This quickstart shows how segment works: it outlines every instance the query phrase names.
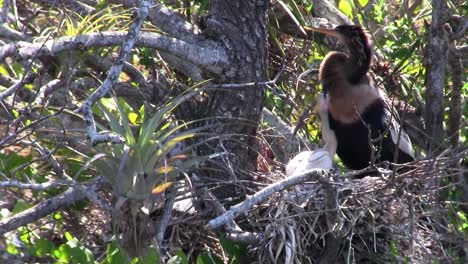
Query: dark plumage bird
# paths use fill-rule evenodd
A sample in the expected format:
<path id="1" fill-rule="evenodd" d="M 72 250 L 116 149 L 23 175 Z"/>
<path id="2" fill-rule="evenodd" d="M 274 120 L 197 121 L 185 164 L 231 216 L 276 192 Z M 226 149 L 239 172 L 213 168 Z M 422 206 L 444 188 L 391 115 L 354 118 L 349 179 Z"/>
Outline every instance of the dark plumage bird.
<path id="1" fill-rule="evenodd" d="M 327 54 L 320 66 L 319 76 L 327 100 L 330 127 L 335 133 L 338 142 L 337 154 L 346 166 L 352 169 L 363 169 L 373 162 L 389 161 L 399 163 L 406 163 L 414 160 L 414 152 L 410 140 L 405 131 L 401 128 L 398 117 L 385 94 L 373 85 L 368 73 L 372 57 L 371 47 L 367 35 L 361 27 L 352 25 L 341 25 L 334 29 L 308 28 L 310 30 L 335 37 L 346 44 L 348 53 L 334 51 Z"/>

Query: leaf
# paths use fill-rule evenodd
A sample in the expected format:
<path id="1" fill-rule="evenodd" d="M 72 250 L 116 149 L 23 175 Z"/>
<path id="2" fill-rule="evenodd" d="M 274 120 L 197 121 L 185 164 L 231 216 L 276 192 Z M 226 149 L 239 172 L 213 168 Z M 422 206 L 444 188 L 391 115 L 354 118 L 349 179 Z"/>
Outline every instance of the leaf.
<path id="1" fill-rule="evenodd" d="M 180 249 L 176 251 L 176 255 L 172 257 L 168 260 L 167 264 L 189 264 L 188 259 L 185 253 Z"/>
<path id="2" fill-rule="evenodd" d="M 214 255 L 209 252 L 206 252 L 199 255 L 196 260 L 196 264 L 223 264 L 224 262 L 220 258 L 215 255 Z"/>
<path id="3" fill-rule="evenodd" d="M 35 256 L 42 257 L 46 256 L 46 255 L 50 254 L 55 250 L 55 246 L 54 245 L 50 240 L 44 239 L 41 238 L 36 241 L 34 245 L 34 252 Z"/>
<path id="4" fill-rule="evenodd" d="M 231 258 L 232 259 L 237 259 L 243 254 L 246 252 L 245 247 L 239 244 L 237 244 L 229 240 L 223 235 L 221 235 L 219 239 L 220 239 L 220 242 L 223 249 Z"/>
<path id="5" fill-rule="evenodd" d="M 64 235 L 67 241 L 71 241 L 75 239 L 74 238 L 69 232 L 65 232 Z"/>
<path id="6" fill-rule="evenodd" d="M 146 250 L 145 254 L 138 263 L 147 264 L 159 263 L 159 255 L 158 251 L 154 248 L 151 247 Z"/>
<path id="7" fill-rule="evenodd" d="M 165 191 L 165 190 L 173 185 L 173 182 L 168 182 L 161 184 L 155 187 L 152 191 L 152 195 L 157 195 Z"/>
<path id="8" fill-rule="evenodd" d="M 128 114 L 128 118 L 130 122 L 134 125 L 138 124 L 137 123 L 138 115 L 136 113 L 132 112 Z"/>
<path id="9" fill-rule="evenodd" d="M 106 254 L 106 259 L 109 264 L 122 264 L 127 263 L 127 259 L 122 251 L 118 246 L 116 241 L 113 241 L 107 245 Z"/>
<path id="10" fill-rule="evenodd" d="M 368 0 L 357 0 L 359 4 L 361 7 L 365 7 L 368 3 Z"/>
<path id="11" fill-rule="evenodd" d="M 353 17 L 353 9 L 352 2 L 349 1 L 351 0 L 340 0 L 338 7 L 338 8 L 342 13 L 351 18 Z"/>

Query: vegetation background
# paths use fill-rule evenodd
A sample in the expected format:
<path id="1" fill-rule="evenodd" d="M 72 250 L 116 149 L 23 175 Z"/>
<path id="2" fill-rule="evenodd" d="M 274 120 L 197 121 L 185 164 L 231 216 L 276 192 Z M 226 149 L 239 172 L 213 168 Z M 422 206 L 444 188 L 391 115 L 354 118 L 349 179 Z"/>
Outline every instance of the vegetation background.
<path id="1" fill-rule="evenodd" d="M 468 251 L 467 77 L 467 2 L 459 0 L 271 0 L 172 0 L 155 2 L 147 0 L 62 0 L 2 0 L 0 19 L 0 209 L 0 263 L 268 263 L 378 263 L 401 262 L 466 263 Z M 335 40 L 312 34 L 305 29 L 307 25 L 330 27 L 341 24 L 359 24 L 369 32 L 374 50 L 373 77 L 379 87 L 387 92 L 397 108 L 416 149 L 418 158 L 409 171 L 398 175 L 381 169 L 381 177 L 357 179 L 337 161 L 338 170 L 325 176 L 317 171 L 291 182 L 284 180 L 284 164 L 299 151 L 320 146 L 320 133 L 316 112 L 317 97 L 321 90 L 317 77 L 319 64 L 328 51 L 344 48 Z M 215 227 L 213 218 L 239 208 L 235 218 L 221 218 Z M 288 197 L 308 192 L 306 201 L 299 202 Z"/>

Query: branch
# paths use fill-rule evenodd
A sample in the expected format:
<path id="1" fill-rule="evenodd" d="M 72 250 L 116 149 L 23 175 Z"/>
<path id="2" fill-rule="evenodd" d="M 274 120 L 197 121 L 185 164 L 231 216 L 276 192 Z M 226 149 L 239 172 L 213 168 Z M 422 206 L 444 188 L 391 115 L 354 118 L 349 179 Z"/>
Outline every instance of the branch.
<path id="1" fill-rule="evenodd" d="M 343 14 L 334 6 L 332 4 L 329 0 L 313 0 L 313 7 L 312 11 L 314 15 L 314 16 L 319 17 L 327 18 L 327 21 L 328 20 L 334 24 L 338 25 L 347 24 L 349 25 L 354 23 L 351 20 Z"/>
<path id="2" fill-rule="evenodd" d="M 95 47 L 100 47 L 117 46 L 122 45 L 127 34 L 126 32 L 100 32 L 68 37 L 63 37 L 53 40 L 49 40 L 44 43 L 34 43 L 20 42 L 0 47 L 0 61 L 7 57 L 11 57 L 16 55 L 23 60 L 31 59 L 37 56 L 55 56 L 61 52 L 71 50 L 86 50 Z M 143 32 L 136 39 L 134 45 L 138 47 L 145 47 L 157 49 L 181 58 L 193 64 L 216 74 L 221 74 L 223 70 L 223 66 L 229 61 L 225 50 L 212 41 L 204 41 L 193 44 L 160 34 Z"/>
<path id="3" fill-rule="evenodd" d="M 159 220 L 158 224 L 156 227 L 156 240 L 159 250 L 160 256 L 164 256 L 165 247 L 163 243 L 164 241 L 164 236 L 168 225 L 172 217 L 173 213 L 174 202 L 178 192 L 178 189 L 177 182 L 175 182 L 174 186 L 172 186 L 170 191 L 167 194 L 166 199 L 163 210 L 162 215 Z"/>
<path id="4" fill-rule="evenodd" d="M 28 39 L 28 36 L 23 33 L 18 31 L 11 28 L 5 24 L 1 24 L 0 27 L 0 36 L 1 36 L 11 41 L 22 40 L 24 40 L 23 41 Z"/>
<path id="5" fill-rule="evenodd" d="M 89 96 L 77 111 L 83 114 L 87 128 L 88 135 L 93 145 L 102 142 L 109 141 L 113 143 L 122 143 L 122 138 L 118 135 L 100 135 L 97 133 L 92 112 L 91 107 L 95 102 L 105 95 L 111 90 L 113 85 L 117 80 L 125 62 L 133 47 L 144 20 L 148 12 L 151 0 L 143 0 L 139 8 L 136 16 L 129 30 L 128 34 L 126 34 L 125 40 L 120 50 L 119 55 L 115 62 L 112 66 L 106 78 L 100 87 L 97 89 Z"/>
<path id="6" fill-rule="evenodd" d="M 16 90 L 20 89 L 26 84 L 32 83 L 36 76 L 34 73 L 31 73 L 20 80 L 15 82 L 14 84 L 1 93 L 0 94 L 0 101 L 4 100 L 7 97 L 13 94 Z"/>
<path id="7" fill-rule="evenodd" d="M 11 180 L 9 181 L 0 181 L 0 189 L 5 188 L 16 188 L 22 190 L 26 190 L 26 189 L 30 190 L 41 191 L 48 190 L 65 186 L 69 185 L 69 183 L 64 181 L 51 181 L 43 183 L 23 183 L 16 180 Z"/>
<path id="8" fill-rule="evenodd" d="M 186 22 L 183 17 L 176 14 L 171 11 L 161 3 L 156 3 L 151 9 L 148 15 L 148 19 L 161 30 L 167 33 L 171 36 L 178 39 L 185 41 L 189 43 L 196 43 L 199 35 L 199 31 L 191 24 Z M 110 0 L 109 3 L 116 3 L 121 4 L 125 7 L 129 8 L 137 6 L 138 0 Z"/>
<path id="9" fill-rule="evenodd" d="M 65 85 L 65 81 L 58 79 L 54 79 L 49 82 L 43 86 L 39 88 L 35 100 L 36 103 L 45 105 L 44 104 L 46 103 L 48 97 L 55 91 L 61 88 Z"/>
<path id="10" fill-rule="evenodd" d="M 268 110 L 264 108 L 262 111 L 263 122 L 265 122 L 268 124 L 268 128 L 272 128 L 272 131 L 269 130 L 262 133 L 270 144 L 276 158 L 282 163 L 286 163 L 290 157 L 294 154 L 299 152 L 305 149 L 312 149 L 313 145 L 305 138 L 297 134 L 292 133 L 296 129 L 290 126 L 273 113 Z"/>
<path id="11" fill-rule="evenodd" d="M 10 57 L 14 56 L 18 49 L 19 49 L 20 45 L 19 43 L 9 43 L 11 44 L 1 46 L 0 49 L 0 61 L 4 61 L 6 57 Z"/>
<path id="12" fill-rule="evenodd" d="M 5 219 L 0 220 L 0 235 L 40 219 L 60 209 L 60 208 L 69 206 L 74 203 L 82 200 L 86 198 L 85 190 L 96 192 L 104 183 L 104 179 L 102 177 L 98 177 L 82 185 L 77 185 L 70 188 L 68 190 L 61 194 L 46 200 L 22 212 Z"/>
<path id="13" fill-rule="evenodd" d="M 10 1 L 2 1 L 2 6 L 0 16 L 0 24 L 2 24 L 6 22 L 7 21 L 8 11 L 10 7 Z"/>
<path id="14" fill-rule="evenodd" d="M 210 220 L 206 226 L 208 228 L 215 229 L 233 220 L 240 215 L 245 213 L 249 210 L 254 206 L 266 200 L 270 196 L 275 193 L 282 191 L 292 186 L 313 180 L 321 182 L 326 183 L 328 182 L 327 178 L 328 172 L 324 170 L 320 169 L 314 169 L 302 174 L 295 176 L 289 177 L 273 184 L 261 190 L 248 198 L 242 202 L 236 205 L 231 207 L 227 212 L 221 215 L 214 219 Z"/>

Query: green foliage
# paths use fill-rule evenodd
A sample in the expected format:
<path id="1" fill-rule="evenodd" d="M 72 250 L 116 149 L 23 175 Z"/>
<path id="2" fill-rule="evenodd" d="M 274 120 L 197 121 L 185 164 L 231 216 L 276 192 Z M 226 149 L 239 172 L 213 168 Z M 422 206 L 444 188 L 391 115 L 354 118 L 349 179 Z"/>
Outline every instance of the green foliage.
<path id="1" fill-rule="evenodd" d="M 354 3 L 350 0 L 340 0 L 338 6 L 338 8 L 342 13 L 351 18 L 353 17 L 353 11 Z"/>
<path id="2" fill-rule="evenodd" d="M 105 154 L 95 162 L 98 172 L 103 175 L 113 184 L 116 191 L 124 197 L 142 201 L 148 198 L 153 188 L 167 181 L 173 181 L 176 176 L 209 157 L 188 157 L 191 147 L 178 150 L 174 152 L 174 148 L 180 143 L 203 134 L 203 130 L 208 127 L 201 127 L 190 129 L 186 129 L 188 125 L 195 123 L 197 121 L 177 124 L 171 117 L 171 113 L 179 104 L 198 93 L 191 91 L 169 101 L 149 117 L 145 116 L 144 111 L 132 112 L 131 108 L 122 100 L 110 100 L 104 99 L 98 104 L 103 117 L 107 122 L 111 131 L 120 135 L 125 139 L 125 144 L 117 144 L 97 147 L 98 151 Z M 130 125 L 137 122 L 139 126 L 138 132 Z M 170 154 L 181 158 L 171 159 Z M 132 123 L 128 118 L 132 116 Z"/>
<path id="3" fill-rule="evenodd" d="M 223 264 L 224 262 L 218 256 L 214 255 L 209 252 L 204 252 L 198 256 L 196 260 L 196 264 Z"/>
<path id="4" fill-rule="evenodd" d="M 223 235 L 221 235 L 219 239 L 222 247 L 224 251 L 229 257 L 229 263 L 240 263 L 240 259 L 242 255 L 246 254 L 247 251 L 245 246 L 241 244 L 235 243 L 229 240 Z"/>
<path id="5" fill-rule="evenodd" d="M 167 262 L 167 264 L 189 264 L 188 259 L 188 258 L 185 253 L 181 250 L 177 250 L 174 256 L 170 258 Z"/>
<path id="6" fill-rule="evenodd" d="M 123 250 L 119 248 L 118 244 L 116 241 L 112 241 L 107 245 L 106 254 L 106 258 L 104 262 L 102 263 L 113 264 L 123 264 L 127 263 L 128 259 L 126 255 Z"/>
<path id="7" fill-rule="evenodd" d="M 62 34 L 66 36 L 72 36 L 89 33 L 110 30 L 119 28 L 121 30 L 125 30 L 126 27 L 128 27 L 129 15 L 124 13 L 118 12 L 114 12 L 114 10 L 108 6 L 93 14 L 85 16 L 81 16 L 75 13 L 70 16 L 66 16 L 64 27 Z M 122 21 L 127 21 L 127 24 L 123 24 Z"/>
<path id="8" fill-rule="evenodd" d="M 8 151 L 7 154 L 0 153 L 0 175 L 3 175 L 8 178 L 18 177 L 22 178 L 23 175 L 29 177 L 33 175 L 34 171 L 32 167 L 26 165 L 32 160 L 32 156 L 28 155 L 20 155 L 12 151 Z"/>

